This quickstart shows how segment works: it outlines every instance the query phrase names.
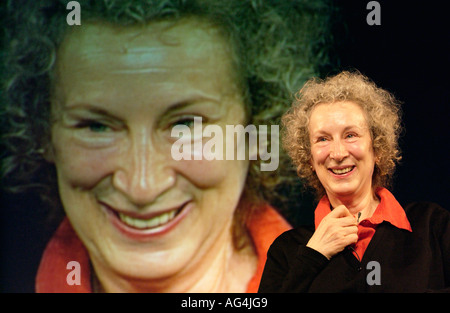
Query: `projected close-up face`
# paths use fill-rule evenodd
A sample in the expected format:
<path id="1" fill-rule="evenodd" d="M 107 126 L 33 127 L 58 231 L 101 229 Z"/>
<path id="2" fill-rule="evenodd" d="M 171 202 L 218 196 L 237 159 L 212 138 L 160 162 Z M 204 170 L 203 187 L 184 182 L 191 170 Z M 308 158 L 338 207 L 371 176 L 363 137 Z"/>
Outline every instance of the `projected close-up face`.
<path id="1" fill-rule="evenodd" d="M 283 232 L 292 228 L 292 221 L 309 220 L 310 195 L 297 195 L 304 182 L 297 179 L 289 157 L 280 146 L 280 118 L 290 106 L 293 95 L 309 77 L 319 74 L 321 64 L 328 60 L 331 7 L 326 3 L 298 2 L 195 0 L 182 1 L 170 0 L 151 2 L 114 0 L 98 1 L 63 1 L 31 2 L 26 7 L 9 0 L 4 12 L 8 18 L 4 53 L 0 54 L 5 70 L 0 80 L 5 87 L 4 102 L 0 100 L 4 151 L 0 173 L 12 197 L 34 193 L 35 198 L 21 197 L 25 206 L 41 208 L 33 222 L 42 236 L 30 236 L 37 240 L 35 259 L 23 263 L 34 264 L 33 274 L 25 275 L 37 292 L 257 292 L 270 244 Z M 307 212 L 291 218 L 286 217 L 301 208 Z M 30 198 L 39 201 L 36 205 L 28 203 Z"/>
<path id="2" fill-rule="evenodd" d="M 94 268 L 98 275 L 116 277 L 114 284 L 124 284 L 124 278 L 131 280 L 159 279 L 174 275 L 180 277 L 200 271 L 202 262 L 228 257 L 231 246 L 231 223 L 248 173 L 248 160 L 174 160 L 171 155 L 171 148 L 175 140 L 171 135 L 172 128 L 177 125 L 193 126 L 194 117 L 201 117 L 204 125 L 244 124 L 246 119 L 243 100 L 234 81 L 229 48 L 217 29 L 198 20 L 184 20 L 178 23 L 156 22 L 143 26 L 126 28 L 104 24 L 85 24 L 81 30 L 75 29 L 66 36 L 58 51 L 53 87 L 51 145 L 47 158 L 55 164 L 60 197 L 69 220 L 88 250 Z"/>

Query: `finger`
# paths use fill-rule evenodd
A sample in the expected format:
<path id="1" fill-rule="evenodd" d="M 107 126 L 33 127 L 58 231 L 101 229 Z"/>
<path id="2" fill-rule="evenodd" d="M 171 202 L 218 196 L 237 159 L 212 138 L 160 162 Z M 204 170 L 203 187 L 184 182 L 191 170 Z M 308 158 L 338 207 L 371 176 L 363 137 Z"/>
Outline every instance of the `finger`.
<path id="1" fill-rule="evenodd" d="M 358 240 L 358 235 L 353 233 L 351 234 L 350 234 L 346 236 L 345 237 L 345 241 L 348 243 L 345 245 L 348 245 L 356 243 Z"/>
<path id="2" fill-rule="evenodd" d="M 338 206 L 332 210 L 329 214 L 331 217 L 340 218 L 342 217 L 353 216 L 350 212 L 345 206 L 346 205 L 340 205 Z"/>
<path id="3" fill-rule="evenodd" d="M 342 227 L 344 236 L 348 236 L 353 234 L 357 234 L 358 232 L 358 227 L 356 226 L 350 226 L 346 227 Z"/>
<path id="4" fill-rule="evenodd" d="M 348 216 L 346 217 L 338 218 L 333 222 L 337 225 L 341 226 L 342 227 L 351 226 L 355 226 L 359 223 L 357 223 L 357 219 L 353 216 Z"/>

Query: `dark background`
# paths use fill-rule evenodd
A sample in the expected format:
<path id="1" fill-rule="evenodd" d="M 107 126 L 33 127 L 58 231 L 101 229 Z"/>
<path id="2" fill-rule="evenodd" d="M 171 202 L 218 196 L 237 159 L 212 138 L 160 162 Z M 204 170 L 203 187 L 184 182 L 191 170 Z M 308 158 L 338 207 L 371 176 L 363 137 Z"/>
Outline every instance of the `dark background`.
<path id="1" fill-rule="evenodd" d="M 403 104 L 404 124 L 406 130 L 400 142 L 403 153 L 403 159 L 396 172 L 393 193 L 402 205 L 414 201 L 433 201 L 450 211 L 450 204 L 447 194 L 449 190 L 449 116 L 447 108 L 450 97 L 448 76 L 449 43 L 448 11 L 442 6 L 443 2 L 429 1 L 417 3 L 413 1 L 378 1 L 381 6 L 381 25 L 368 26 L 365 18 L 370 11 L 365 8 L 369 1 L 361 0 L 335 1 L 340 8 L 341 21 L 336 27 L 334 55 L 339 58 L 338 70 L 357 69 L 375 81 L 377 85 L 392 92 Z M 1 229 L 0 292 L 34 292 L 34 278 L 41 254 L 55 226 L 45 227 L 45 213 L 36 196 L 31 195 L 16 197 L 1 195 Z M 330 74 L 334 74 L 337 70 L 330 70 Z"/>
<path id="2" fill-rule="evenodd" d="M 379 86 L 392 92 L 403 104 L 403 122 L 406 130 L 400 141 L 403 159 L 396 172 L 393 191 L 399 202 L 403 204 L 414 201 L 435 201 L 450 211 L 450 203 L 448 198 L 449 186 L 449 143 L 449 101 L 450 97 L 448 73 L 449 69 L 449 18 L 442 6 L 442 2 L 432 1 L 378 1 L 381 6 L 381 25 L 368 26 L 365 18 L 370 11 L 366 9 L 367 1 L 353 1 L 343 1 L 342 11 L 350 34 L 345 41 L 345 45 L 339 45 L 338 53 L 341 59 L 341 69 L 354 67 L 375 81 Z"/>

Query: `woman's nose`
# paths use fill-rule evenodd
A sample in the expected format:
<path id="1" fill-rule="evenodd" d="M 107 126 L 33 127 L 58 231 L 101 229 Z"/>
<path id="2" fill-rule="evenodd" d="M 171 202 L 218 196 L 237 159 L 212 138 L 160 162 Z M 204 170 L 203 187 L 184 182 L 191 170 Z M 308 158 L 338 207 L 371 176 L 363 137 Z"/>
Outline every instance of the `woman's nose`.
<path id="1" fill-rule="evenodd" d="M 113 177 L 113 184 L 115 188 L 123 193 L 128 199 L 131 202 L 137 206 L 143 206 L 153 202 L 162 194 L 168 190 L 175 184 L 176 179 L 175 170 L 171 167 L 170 148 L 168 157 L 151 142 L 150 136 L 141 136 L 141 138 L 135 138 L 131 144 L 131 148 L 123 152 L 116 170 Z"/>
<path id="2" fill-rule="evenodd" d="M 335 160 L 337 161 L 341 161 L 346 157 L 348 156 L 348 151 L 343 143 L 339 140 L 335 140 L 332 145 L 331 147 L 330 154 L 330 158 Z"/>

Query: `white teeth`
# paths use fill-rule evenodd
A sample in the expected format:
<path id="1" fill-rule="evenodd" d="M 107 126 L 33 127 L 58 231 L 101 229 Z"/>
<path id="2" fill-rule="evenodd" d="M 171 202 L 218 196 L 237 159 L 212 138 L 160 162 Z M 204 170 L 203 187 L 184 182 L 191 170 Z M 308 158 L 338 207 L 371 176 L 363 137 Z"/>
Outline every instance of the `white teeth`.
<path id="1" fill-rule="evenodd" d="M 119 213 L 119 217 L 121 221 L 130 226 L 141 229 L 145 229 L 157 227 L 161 225 L 165 224 L 174 218 L 176 214 L 175 210 L 153 217 L 149 219 L 140 219 L 131 217 L 122 213 Z"/>
<path id="2" fill-rule="evenodd" d="M 342 169 L 331 169 L 332 172 L 336 174 L 344 174 L 349 172 L 353 169 L 353 165 L 352 167 L 350 167 Z"/>

